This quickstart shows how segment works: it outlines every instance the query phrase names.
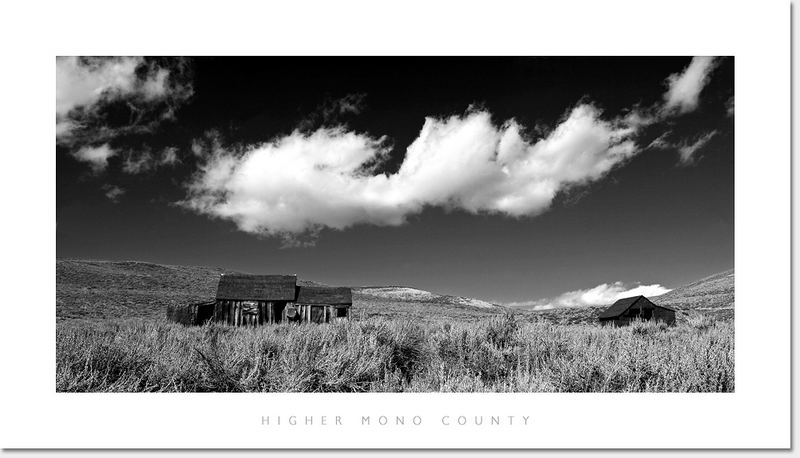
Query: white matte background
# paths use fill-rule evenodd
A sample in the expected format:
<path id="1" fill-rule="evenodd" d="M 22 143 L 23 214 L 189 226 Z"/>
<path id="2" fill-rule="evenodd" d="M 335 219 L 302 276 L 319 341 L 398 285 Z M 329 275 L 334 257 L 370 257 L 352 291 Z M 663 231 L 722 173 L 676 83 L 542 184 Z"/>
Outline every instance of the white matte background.
<path id="1" fill-rule="evenodd" d="M 775 1 L 740 3 L 725 1 L 562 1 L 539 5 L 512 1 L 456 2 L 407 1 L 389 6 L 367 1 L 307 2 L 256 7 L 242 1 L 184 3 L 146 0 L 115 6 L 103 1 L 31 2 L 0 6 L 0 40 L 4 58 L 0 75 L 2 140 L 2 273 L 3 304 L 0 318 L 2 447 L 159 448 L 189 447 L 218 448 L 298 447 L 528 448 L 667 447 L 689 448 L 728 447 L 789 447 L 790 280 L 789 3 Z M 713 394 L 55 394 L 55 57 L 70 54 L 96 55 L 450 54 L 479 55 L 734 55 L 736 67 L 735 107 L 736 137 L 736 393 Z M 422 415 L 426 427 L 361 427 L 355 422 L 340 428 L 265 428 L 260 425 L 261 415 Z M 437 418 L 456 415 L 531 415 L 530 427 L 440 427 Z"/>

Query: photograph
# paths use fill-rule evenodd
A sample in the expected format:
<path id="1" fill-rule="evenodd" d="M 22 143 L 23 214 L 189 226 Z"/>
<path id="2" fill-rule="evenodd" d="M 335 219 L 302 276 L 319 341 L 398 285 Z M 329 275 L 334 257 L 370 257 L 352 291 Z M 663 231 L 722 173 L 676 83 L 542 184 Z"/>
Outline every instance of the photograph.
<path id="1" fill-rule="evenodd" d="M 314 56 L 60 56 L 55 56 L 55 393 L 476 393 L 736 393 L 735 360 L 734 181 L 734 56 L 536 56 Z"/>

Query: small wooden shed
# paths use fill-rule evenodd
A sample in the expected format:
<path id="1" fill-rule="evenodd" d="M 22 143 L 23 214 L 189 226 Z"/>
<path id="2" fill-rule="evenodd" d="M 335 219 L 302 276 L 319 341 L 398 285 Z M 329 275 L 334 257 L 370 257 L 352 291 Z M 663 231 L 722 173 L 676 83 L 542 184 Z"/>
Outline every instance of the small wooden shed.
<path id="1" fill-rule="evenodd" d="M 600 314 L 598 318 L 601 324 L 626 325 L 636 319 L 662 321 L 670 325 L 675 323 L 676 313 L 673 309 L 666 307 L 657 305 L 645 297 L 640 295 L 617 300 L 614 304 Z"/>
<path id="2" fill-rule="evenodd" d="M 352 304 L 352 295 L 351 288 L 341 287 L 299 286 L 296 305 L 298 315 L 297 319 L 301 321 L 319 323 L 325 323 L 348 318 Z"/>
<path id="3" fill-rule="evenodd" d="M 268 323 L 279 323 L 287 319 L 286 310 L 288 304 L 294 302 L 297 292 L 297 277 L 293 275 L 260 275 L 222 274 L 219 281 L 216 297 L 213 318 L 215 322 L 225 323 L 233 325 L 260 325 Z"/>

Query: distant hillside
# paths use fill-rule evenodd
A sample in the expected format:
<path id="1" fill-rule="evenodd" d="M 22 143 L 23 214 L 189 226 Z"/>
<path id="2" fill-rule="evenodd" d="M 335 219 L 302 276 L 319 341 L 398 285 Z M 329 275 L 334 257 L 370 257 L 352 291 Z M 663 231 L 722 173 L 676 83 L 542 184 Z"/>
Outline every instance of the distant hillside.
<path id="1" fill-rule="evenodd" d="M 363 287 L 355 288 L 365 297 L 369 297 L 380 298 L 403 302 L 413 302 L 434 303 L 493 309 L 499 307 L 498 305 L 477 299 L 469 298 L 458 296 L 442 295 L 410 287 L 396 286 L 385 286 L 381 287 Z"/>
<path id="2" fill-rule="evenodd" d="M 210 299 L 215 296 L 219 274 L 230 271 L 216 267 L 184 266 L 164 265 L 132 261 L 122 262 L 74 260 L 56 260 L 56 315 L 58 320 L 72 319 L 150 318 L 162 319 L 168 305 L 177 305 Z M 502 307 L 479 300 L 455 296 L 440 295 L 408 287 L 378 286 L 353 288 L 353 314 L 357 317 L 381 316 L 404 317 L 412 319 L 435 319 L 442 318 L 477 319 L 505 311 Z M 303 286 L 314 286 L 323 284 L 309 280 L 301 279 L 297 282 Z"/>
<path id="3" fill-rule="evenodd" d="M 657 303 L 679 310 L 715 311 L 728 310 L 733 311 L 735 299 L 734 290 L 734 270 L 728 270 L 702 279 L 684 286 L 675 289 L 663 295 L 657 297 Z"/>
<path id="4" fill-rule="evenodd" d="M 659 305 L 663 305 L 678 310 L 678 321 L 691 312 L 711 315 L 723 320 L 734 319 L 734 270 L 728 270 L 676 288 L 664 295 L 651 297 L 652 301 Z M 542 319 L 564 323 L 595 322 L 598 315 L 609 305 L 599 306 L 564 308 L 531 312 L 528 316 L 533 319 Z"/>

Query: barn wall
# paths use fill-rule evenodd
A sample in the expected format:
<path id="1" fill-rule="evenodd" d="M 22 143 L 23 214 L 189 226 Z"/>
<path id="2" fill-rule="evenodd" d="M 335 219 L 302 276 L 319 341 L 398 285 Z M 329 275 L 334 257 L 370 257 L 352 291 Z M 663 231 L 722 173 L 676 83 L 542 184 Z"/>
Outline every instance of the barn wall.
<path id="1" fill-rule="evenodd" d="M 179 320 L 188 324 L 203 324 L 196 322 L 210 319 L 215 322 L 236 326 L 258 326 L 271 323 L 288 322 L 287 307 L 294 307 L 297 312 L 297 318 L 293 321 L 321 323 L 327 323 L 350 318 L 350 306 L 323 304 L 297 304 L 292 302 L 274 301 L 239 301 L 219 299 L 212 303 L 190 310 L 168 312 L 168 317 L 174 316 L 173 321 Z M 344 310 L 344 317 L 339 317 L 339 310 Z M 247 303 L 256 302 L 255 307 Z"/>
<path id="2" fill-rule="evenodd" d="M 172 305 L 168 305 L 166 313 L 167 320 L 178 323 L 188 325 L 194 324 L 194 316 L 191 305 L 184 305 L 178 306 Z"/>
<path id="3" fill-rule="evenodd" d="M 257 326 L 284 321 L 287 319 L 286 314 L 286 307 L 292 302 L 278 301 L 249 301 L 227 300 L 220 299 L 216 301 L 213 313 L 213 321 L 235 326 Z"/>
<path id="4" fill-rule="evenodd" d="M 169 321 L 189 325 L 200 325 L 212 318 L 214 311 L 214 302 L 206 302 L 202 303 L 194 303 L 186 305 L 168 305 L 166 312 L 166 317 Z"/>
<path id="5" fill-rule="evenodd" d="M 349 319 L 350 315 L 350 305 L 314 304 L 294 304 L 298 313 L 298 317 L 297 321 L 308 323 L 328 323 L 339 320 Z M 345 317 L 338 317 L 336 311 L 343 308 L 345 311 Z"/>
<path id="6" fill-rule="evenodd" d="M 663 321 L 670 325 L 675 323 L 675 312 L 673 311 L 658 307 L 655 307 L 653 313 L 653 319 L 659 321 Z"/>

